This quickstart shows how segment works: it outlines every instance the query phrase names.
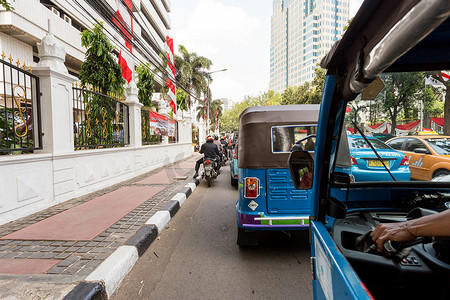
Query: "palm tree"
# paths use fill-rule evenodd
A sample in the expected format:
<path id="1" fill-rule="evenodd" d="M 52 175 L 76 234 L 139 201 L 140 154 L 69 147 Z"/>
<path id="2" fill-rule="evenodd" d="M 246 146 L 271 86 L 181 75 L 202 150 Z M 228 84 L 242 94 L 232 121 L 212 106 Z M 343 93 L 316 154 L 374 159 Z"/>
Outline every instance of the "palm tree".
<path id="1" fill-rule="evenodd" d="M 188 92 L 193 91 L 197 99 L 203 95 L 211 95 L 208 86 L 208 81 L 211 81 L 211 76 L 207 72 L 212 64 L 211 60 L 197 54 L 193 52 L 189 53 L 185 47 L 180 44 L 178 50 L 181 56 L 175 55 L 175 64 L 177 68 L 176 78 L 178 83 L 182 85 Z M 185 103 L 189 109 L 193 103 L 193 102 L 189 93 Z"/>
<path id="2" fill-rule="evenodd" d="M 209 108 L 209 118 L 212 122 L 213 124 L 216 119 L 216 112 L 218 120 L 222 115 L 223 109 L 222 104 L 224 103 L 220 100 L 216 99 L 216 100 L 211 101 Z M 208 107 L 208 103 L 206 103 L 206 108 L 204 103 L 202 103 L 197 106 L 197 121 L 199 121 L 204 118 L 205 114 L 205 110 L 207 111 Z"/>

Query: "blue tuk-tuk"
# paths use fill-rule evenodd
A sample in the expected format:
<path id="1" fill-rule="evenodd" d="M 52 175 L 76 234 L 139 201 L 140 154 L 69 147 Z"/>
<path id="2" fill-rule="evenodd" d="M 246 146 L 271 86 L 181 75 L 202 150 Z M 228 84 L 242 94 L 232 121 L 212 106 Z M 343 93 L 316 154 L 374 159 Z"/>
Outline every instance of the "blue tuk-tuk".
<path id="1" fill-rule="evenodd" d="M 447 237 L 421 238 L 402 244 L 388 241 L 384 247 L 390 252 L 379 252 L 373 246 L 370 234 L 378 224 L 401 222 L 440 212 L 450 207 L 450 181 L 399 181 L 393 177 L 385 181 L 351 182 L 348 174 L 335 172 L 337 158 L 352 161 L 347 149 L 341 148 L 341 140 L 346 138 L 347 128 L 356 128 L 358 134 L 364 137 L 367 131 L 371 132 L 383 122 L 392 126 L 384 131 L 394 135 L 414 134 L 397 125 L 419 120 L 418 126 L 429 127 L 433 112 L 427 105 L 431 103 L 433 107 L 440 107 L 437 112 L 444 118 L 444 130 L 449 136 L 450 124 L 450 39 L 450 0 L 372 0 L 364 2 L 340 41 L 336 43 L 320 64 L 327 70 L 318 123 L 313 171 L 311 167 L 312 159 L 307 151 L 293 150 L 289 159 L 289 166 L 294 185 L 301 190 L 310 191 L 312 202 L 310 228 L 314 299 L 450 299 L 450 241 Z M 389 173 L 390 160 L 372 156 L 364 159 L 367 165 Z M 313 175 L 313 181 L 302 185 L 306 166 Z M 361 108 L 355 117 L 356 110 L 346 107 Z M 379 163 L 375 164 L 370 162 L 377 159 Z"/>
<path id="2" fill-rule="evenodd" d="M 257 245 L 257 231 L 274 230 L 305 230 L 309 229 L 310 201 L 310 192 L 295 189 L 290 178 L 287 163 L 291 148 L 296 142 L 300 143 L 303 149 L 313 154 L 314 146 L 314 134 L 316 133 L 319 107 L 316 103 L 308 105 L 262 106 L 248 108 L 241 113 L 239 121 L 238 162 L 238 181 L 239 198 L 236 204 L 236 212 L 238 232 L 237 244 L 240 246 Z M 313 137 L 306 142 L 301 141 L 308 136 Z"/>

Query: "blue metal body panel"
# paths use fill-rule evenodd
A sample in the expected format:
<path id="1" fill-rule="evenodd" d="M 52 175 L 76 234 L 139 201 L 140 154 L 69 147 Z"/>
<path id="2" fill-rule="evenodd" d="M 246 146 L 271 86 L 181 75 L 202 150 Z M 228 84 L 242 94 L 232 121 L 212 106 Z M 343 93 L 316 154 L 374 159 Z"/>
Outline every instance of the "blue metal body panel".
<path id="1" fill-rule="evenodd" d="M 357 299 L 361 300 L 368 299 L 372 299 L 366 290 L 362 282 L 351 267 L 349 263 L 337 247 L 329 235 L 327 230 L 322 222 L 311 221 L 312 243 L 311 251 L 314 258 L 314 272 L 313 285 L 314 299 L 337 299 L 341 300 L 352 299 Z"/>
<path id="2" fill-rule="evenodd" d="M 267 213 L 294 214 L 308 214 L 309 216 L 311 202 L 310 199 L 310 190 L 296 190 L 290 176 L 289 170 L 287 169 L 269 169 L 266 171 L 267 185 Z"/>
<path id="3" fill-rule="evenodd" d="M 254 221 L 254 217 L 273 218 L 285 218 L 294 220 L 299 217 L 309 218 L 311 201 L 310 200 L 310 191 L 304 191 L 296 190 L 290 177 L 288 169 L 239 169 L 239 198 L 236 204 L 236 209 L 237 223 L 238 227 L 256 230 L 306 230 L 310 226 L 307 224 L 298 224 L 301 222 L 296 220 L 297 224 L 288 224 L 288 220 L 278 223 L 275 220 L 274 224 L 267 224 L 267 221 Z M 244 198 L 245 188 L 244 184 L 247 177 L 255 177 L 259 179 L 259 193 L 257 197 L 253 199 Z"/>

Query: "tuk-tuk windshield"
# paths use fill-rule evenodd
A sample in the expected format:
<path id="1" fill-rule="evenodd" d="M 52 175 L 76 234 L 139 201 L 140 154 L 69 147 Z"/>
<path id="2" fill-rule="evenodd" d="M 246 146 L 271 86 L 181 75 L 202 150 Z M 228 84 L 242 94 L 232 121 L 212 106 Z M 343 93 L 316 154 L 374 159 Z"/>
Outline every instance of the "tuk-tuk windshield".
<path id="1" fill-rule="evenodd" d="M 354 182 L 369 181 L 409 181 L 413 180 L 430 181 L 438 177 L 450 174 L 450 159 L 449 155 L 450 141 L 449 133 L 444 132 L 445 123 L 450 122 L 449 117 L 444 115 L 444 107 L 448 83 L 450 72 L 446 71 L 434 71 L 432 72 L 409 72 L 383 73 L 373 84 L 368 86 L 355 100 L 348 102 L 346 109 L 344 124 L 349 145 L 351 168 L 338 169 L 350 174 Z M 382 134 L 390 138 L 382 140 L 373 138 Z M 374 151 L 367 143 L 365 138 L 371 143 L 378 155 Z"/>
<path id="2" fill-rule="evenodd" d="M 317 125 L 304 125 L 300 126 L 276 126 L 272 127 L 272 153 L 286 153 L 290 152 L 294 144 L 298 141 L 312 134 L 316 134 Z M 303 150 L 313 151 L 315 143 L 315 137 L 312 137 L 300 142 Z"/>

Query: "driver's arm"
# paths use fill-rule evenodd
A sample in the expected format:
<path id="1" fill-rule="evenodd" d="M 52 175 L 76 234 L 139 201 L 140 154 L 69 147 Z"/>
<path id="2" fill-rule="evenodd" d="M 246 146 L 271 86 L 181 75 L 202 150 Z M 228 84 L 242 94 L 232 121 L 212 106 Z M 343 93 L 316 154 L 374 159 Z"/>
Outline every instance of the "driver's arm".
<path id="1" fill-rule="evenodd" d="M 377 246 L 378 251 L 383 251 L 385 242 L 389 240 L 401 242 L 413 240 L 417 237 L 422 236 L 450 236 L 450 210 L 445 210 L 445 211 L 435 214 L 404 222 L 396 223 L 380 223 L 376 228 L 371 235 L 374 242 Z"/>

